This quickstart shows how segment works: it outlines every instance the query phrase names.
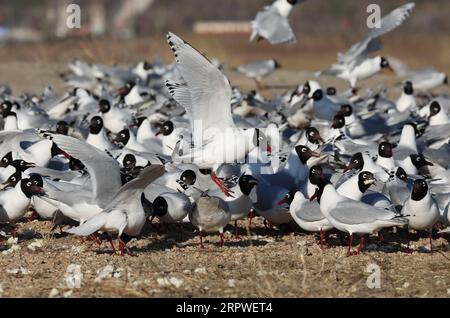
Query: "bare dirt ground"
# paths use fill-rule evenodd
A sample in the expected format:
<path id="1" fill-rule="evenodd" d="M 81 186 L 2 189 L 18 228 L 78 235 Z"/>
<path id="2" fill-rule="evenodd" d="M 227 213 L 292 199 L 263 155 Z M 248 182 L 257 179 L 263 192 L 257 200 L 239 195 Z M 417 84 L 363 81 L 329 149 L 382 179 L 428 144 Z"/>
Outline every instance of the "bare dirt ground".
<path id="1" fill-rule="evenodd" d="M 428 240 L 425 236 L 411 235 L 413 254 L 407 254 L 400 251 L 407 241 L 405 234 L 385 234 L 387 244 L 382 244 L 372 237 L 367 249 L 360 256 L 346 257 L 346 248 L 336 236 L 332 236 L 329 247 L 321 252 L 315 235 L 304 233 L 294 226 L 294 231 L 267 231 L 260 220 L 254 221 L 249 233 L 246 229 L 246 220 L 240 223 L 240 240 L 232 239 L 233 228 L 229 227 L 228 240 L 223 248 L 218 246 L 219 239 L 213 235 L 207 238 L 206 249 L 201 249 L 193 227 L 184 226 L 183 233 L 174 227 L 166 228 L 147 226 L 142 236 L 128 243 L 137 257 L 111 255 L 109 244 L 104 241 L 100 247 L 93 242 L 81 243 L 77 237 L 49 232 L 51 223 L 36 220 L 29 222 L 23 221 L 18 228 L 18 241 L 4 239 L 0 246 L 0 295 L 7 297 L 272 297 L 450 297 L 450 249 L 448 236 L 434 239 L 435 253 L 427 252 Z M 0 83 L 9 83 L 17 94 L 27 90 L 39 94 L 45 86 L 51 85 L 61 92 L 64 88 L 57 74 L 67 71 L 66 63 L 76 57 L 94 62 L 125 64 L 161 56 L 165 62 L 170 62 L 170 52 L 163 39 L 141 39 L 124 43 L 84 40 L 0 48 Z M 311 77 L 311 73 L 332 63 L 336 52 L 344 50 L 354 39 L 304 39 L 303 43 L 292 47 L 274 48 L 264 45 L 253 51 L 246 49 L 246 39 L 218 39 L 191 37 L 190 42 L 205 50 L 209 56 L 216 56 L 224 61 L 232 83 L 247 89 L 253 88 L 254 84 L 228 68 L 253 59 L 278 58 L 289 70 L 279 71 L 265 80 L 267 84 L 296 85 Z M 386 44 L 386 53 L 403 58 L 413 67 L 433 65 L 446 72 L 450 71 L 448 38 L 437 40 L 433 50 L 426 49 L 431 39 L 424 37 L 419 41 L 405 42 L 402 38 L 390 39 Z M 368 270 L 374 264 L 380 267 L 380 288 L 371 289 L 367 286 Z M 363 84 L 394 84 L 400 80 L 388 74 Z M 345 88 L 345 82 L 326 79 L 322 83 Z M 265 91 L 268 97 L 274 91 Z M 397 94 L 399 86 L 392 93 Z"/>

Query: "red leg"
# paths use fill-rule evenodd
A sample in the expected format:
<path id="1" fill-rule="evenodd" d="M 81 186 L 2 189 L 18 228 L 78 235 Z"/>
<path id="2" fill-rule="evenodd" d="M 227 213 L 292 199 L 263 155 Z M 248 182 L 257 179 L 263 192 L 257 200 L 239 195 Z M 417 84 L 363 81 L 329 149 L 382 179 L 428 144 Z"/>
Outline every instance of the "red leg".
<path id="1" fill-rule="evenodd" d="M 352 233 L 349 237 L 349 243 L 348 247 L 347 256 L 349 256 L 353 255 L 352 250 L 351 252 L 353 239 L 353 235 Z"/>
<path id="2" fill-rule="evenodd" d="M 200 240 L 201 248 L 205 248 L 203 244 L 203 232 L 201 231 L 199 232 Z"/>
<path id="3" fill-rule="evenodd" d="M 131 256 L 136 256 L 136 255 L 132 253 L 124 242 L 119 238 L 119 250 L 121 255 L 124 256 L 126 254 L 130 255 Z"/>
<path id="4" fill-rule="evenodd" d="M 324 241 L 325 239 L 323 230 L 321 227 L 320 232 L 320 247 L 322 251 L 324 248 Z"/>
<path id="5" fill-rule="evenodd" d="M 115 254 L 116 252 L 116 248 L 115 250 L 114 244 L 111 238 L 108 239 L 108 240 L 111 246 L 112 251 L 113 253 L 111 254 Z"/>
<path id="6" fill-rule="evenodd" d="M 214 183 L 216 183 L 222 192 L 228 197 L 235 197 L 231 194 L 234 193 L 234 192 L 229 189 L 223 182 L 220 178 L 219 179 L 213 170 L 211 173 L 211 179 L 212 179 Z"/>
<path id="7" fill-rule="evenodd" d="M 220 238 L 221 240 L 220 247 L 223 247 L 224 245 L 224 234 L 223 233 L 219 233 Z"/>
<path id="8" fill-rule="evenodd" d="M 381 243 L 385 243 L 383 242 L 385 241 L 383 236 L 381 232 L 378 232 L 378 238 Z"/>
<path id="9" fill-rule="evenodd" d="M 365 235 L 363 235 L 360 240 L 360 243 L 356 253 L 357 256 L 364 248 L 365 238 Z"/>
<path id="10" fill-rule="evenodd" d="M 430 232 L 429 235 L 430 252 L 431 253 L 433 253 L 432 237 L 432 232 Z"/>
<path id="11" fill-rule="evenodd" d="M 251 209 L 248 215 L 248 226 L 250 229 L 252 221 L 252 220 L 255 216 L 255 212 L 254 209 Z"/>
<path id="12" fill-rule="evenodd" d="M 236 219 L 234 226 L 235 226 L 235 237 L 236 239 L 240 239 L 238 231 L 238 223 Z"/>

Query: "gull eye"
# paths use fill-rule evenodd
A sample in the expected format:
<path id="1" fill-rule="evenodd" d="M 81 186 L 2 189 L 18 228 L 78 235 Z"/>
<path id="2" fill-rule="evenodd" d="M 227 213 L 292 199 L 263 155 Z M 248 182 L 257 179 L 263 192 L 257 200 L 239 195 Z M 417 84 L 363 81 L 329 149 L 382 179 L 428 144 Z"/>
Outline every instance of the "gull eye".
<path id="1" fill-rule="evenodd" d="M 31 187 L 31 182 L 27 182 L 26 186 L 27 184 L 27 187 Z"/>
<path id="2" fill-rule="evenodd" d="M 302 148 L 302 152 L 306 152 L 307 151 L 306 148 Z"/>
<path id="3" fill-rule="evenodd" d="M 26 162 L 22 161 L 20 163 L 21 166 L 25 165 L 25 163 Z"/>
<path id="4" fill-rule="evenodd" d="M 15 182 L 13 181 L 16 181 L 16 179 L 17 178 L 13 177 L 12 176 L 11 181 Z"/>

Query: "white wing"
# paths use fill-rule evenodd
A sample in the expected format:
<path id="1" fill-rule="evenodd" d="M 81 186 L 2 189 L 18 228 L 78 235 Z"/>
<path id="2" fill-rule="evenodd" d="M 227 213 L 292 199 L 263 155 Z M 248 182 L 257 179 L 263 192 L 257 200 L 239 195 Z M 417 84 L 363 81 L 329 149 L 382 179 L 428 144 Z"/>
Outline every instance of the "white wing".
<path id="1" fill-rule="evenodd" d="M 191 125 L 191 130 L 196 133 L 200 133 L 200 129 L 193 130 L 193 123 L 201 120 L 202 126 L 202 137 L 204 131 L 210 128 L 220 129 L 221 130 L 235 127 L 232 117 L 231 110 L 231 87 L 228 80 L 225 75 L 204 56 L 190 45 L 172 33 L 168 33 L 167 38 L 170 46 L 174 53 L 178 68 L 186 85 L 180 84 L 176 86 L 172 86 L 174 91 L 173 96 L 183 96 L 184 99 L 180 103 L 185 107 L 189 117 Z M 188 99 L 186 95 L 186 87 L 191 95 L 191 107 L 187 107 Z M 184 90 L 181 93 L 175 92 L 180 89 Z M 194 140 L 203 140 L 197 139 L 194 135 Z"/>
<path id="2" fill-rule="evenodd" d="M 164 174 L 165 170 L 164 166 L 160 165 L 152 165 L 146 168 L 141 172 L 137 178 L 129 182 L 122 186 L 114 198 L 108 205 L 105 209 L 113 209 L 116 207 L 126 206 L 134 201 L 138 201 L 141 194 L 146 187 Z"/>
<path id="3" fill-rule="evenodd" d="M 104 207 L 109 204 L 116 193 L 117 193 L 121 186 L 120 167 L 117 161 L 112 158 L 102 151 L 83 141 L 81 141 L 72 137 L 61 135 L 54 135 L 53 140 L 57 145 L 58 147 L 83 163 L 87 169 L 91 178 L 93 191 L 93 195 L 92 199 L 101 207 Z"/>
<path id="4" fill-rule="evenodd" d="M 404 5 L 394 10 L 380 20 L 380 28 L 373 28 L 368 32 L 363 40 L 355 44 L 344 54 L 338 55 L 338 63 L 351 64 L 361 56 L 366 56 L 370 53 L 378 50 L 382 47 L 381 42 L 376 38 L 391 31 L 402 24 L 404 20 L 408 17 L 415 5 L 415 4 L 411 2 Z"/>

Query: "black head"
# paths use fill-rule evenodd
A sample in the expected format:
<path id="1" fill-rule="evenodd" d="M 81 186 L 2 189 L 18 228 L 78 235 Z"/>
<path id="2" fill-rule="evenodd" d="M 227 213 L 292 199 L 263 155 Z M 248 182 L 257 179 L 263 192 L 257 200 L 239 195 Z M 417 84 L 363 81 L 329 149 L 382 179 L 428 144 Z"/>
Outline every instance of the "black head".
<path id="1" fill-rule="evenodd" d="M 35 167 L 35 164 L 26 162 L 27 161 L 21 160 L 15 160 L 11 162 L 10 165 L 14 167 L 16 170 L 17 171 L 23 172 L 32 167 Z"/>
<path id="2" fill-rule="evenodd" d="M 323 91 L 320 89 L 317 90 L 313 93 L 312 98 L 315 101 L 320 101 L 323 97 Z"/>
<path id="3" fill-rule="evenodd" d="M 12 116 L 17 118 L 17 114 L 16 113 L 12 111 L 5 110 L 1 112 L 1 114 L 3 118 L 8 118 L 6 117 Z"/>
<path id="4" fill-rule="evenodd" d="M 42 187 L 40 187 L 33 182 L 30 178 L 26 178 L 21 180 L 21 189 L 24 194 L 29 198 L 30 198 L 34 195 L 41 195 L 45 193 Z"/>
<path id="5" fill-rule="evenodd" d="M 324 143 L 324 141 L 319 132 L 315 127 L 310 127 L 305 130 L 305 132 L 306 136 L 309 142 L 315 144 L 319 144 L 320 142 Z"/>
<path id="6" fill-rule="evenodd" d="M 381 59 L 380 66 L 383 70 L 384 68 L 391 69 L 390 65 L 387 59 L 383 57 L 381 57 Z"/>
<path id="7" fill-rule="evenodd" d="M 326 94 L 329 96 L 335 96 L 337 92 L 336 88 L 334 87 L 328 87 L 326 90 Z"/>
<path id="8" fill-rule="evenodd" d="M 310 201 L 314 201 L 312 200 L 317 199 L 318 203 L 320 204 L 324 189 L 328 184 L 331 184 L 331 182 L 325 178 L 320 180 L 319 179 L 316 190 L 314 194 L 310 199 Z"/>
<path id="9" fill-rule="evenodd" d="M 67 122 L 63 121 L 59 121 L 56 125 L 56 133 L 63 135 L 67 135 L 68 134 L 69 126 Z"/>
<path id="10" fill-rule="evenodd" d="M 396 172 L 396 174 L 395 172 L 396 177 L 405 182 L 407 182 L 407 174 L 405 170 L 403 168 L 399 167 Z"/>
<path id="11" fill-rule="evenodd" d="M 161 217 L 168 213 L 168 204 L 166 200 L 163 197 L 159 196 L 153 201 L 152 207 L 153 205 L 153 216 L 156 216 Z"/>
<path id="12" fill-rule="evenodd" d="M 136 163 L 136 157 L 132 154 L 128 154 L 124 156 L 122 163 L 123 163 L 123 167 L 129 169 L 133 169 L 135 167 Z"/>
<path id="13" fill-rule="evenodd" d="M 103 127 L 103 119 L 99 116 L 95 116 L 91 118 L 90 122 L 90 126 L 89 126 L 91 135 L 92 134 L 99 134 Z"/>
<path id="14" fill-rule="evenodd" d="M 433 101 L 430 106 L 430 112 L 429 117 L 435 116 L 436 115 L 441 111 L 441 107 L 439 103 L 437 101 Z"/>
<path id="15" fill-rule="evenodd" d="M 12 152 L 8 152 L 1 160 L 0 163 L 0 167 L 6 167 L 13 161 Z"/>
<path id="16" fill-rule="evenodd" d="M 253 176 L 244 174 L 244 175 L 241 176 L 238 181 L 239 186 L 243 194 L 248 196 L 251 192 L 254 187 L 257 186 L 258 182 Z"/>
<path id="17" fill-rule="evenodd" d="M 406 81 L 403 88 L 404 93 L 408 95 L 412 95 L 414 92 L 413 85 L 411 81 Z"/>
<path id="18" fill-rule="evenodd" d="M 186 170 L 181 174 L 180 179 L 180 180 L 186 184 L 186 185 L 190 186 L 194 184 L 195 184 L 196 180 L 196 175 L 194 171 L 190 170 Z"/>
<path id="19" fill-rule="evenodd" d="M 151 65 L 148 61 L 144 61 L 143 64 L 143 69 L 147 71 L 151 69 L 152 69 L 152 63 Z"/>
<path id="20" fill-rule="evenodd" d="M 303 164 L 306 164 L 308 160 L 312 157 L 320 157 L 320 155 L 316 152 L 312 151 L 309 147 L 301 145 L 297 145 L 295 148 L 297 154 L 300 160 Z"/>
<path id="21" fill-rule="evenodd" d="M 339 112 L 345 117 L 347 117 L 351 115 L 352 115 L 353 111 L 353 109 L 351 105 L 347 104 L 343 105 L 341 105 L 340 110 Z"/>
<path id="22" fill-rule="evenodd" d="M 393 146 L 391 143 L 387 142 L 383 142 L 379 144 L 378 151 L 378 155 L 385 158 L 391 158 L 393 154 Z"/>
<path id="23" fill-rule="evenodd" d="M 15 187 L 18 182 L 22 179 L 22 172 L 18 171 L 15 172 L 15 173 L 11 175 L 3 185 L 4 185 L 4 189 L 8 188 L 9 187 Z"/>
<path id="24" fill-rule="evenodd" d="M 303 86 L 302 91 L 303 94 L 308 95 L 309 95 L 309 94 L 311 90 L 311 88 L 308 80 Z"/>
<path id="25" fill-rule="evenodd" d="M 105 113 L 109 112 L 111 108 L 111 105 L 109 101 L 105 99 L 103 99 L 99 101 L 99 108 L 100 112 Z"/>
<path id="26" fill-rule="evenodd" d="M 418 179 L 414 181 L 413 188 L 411 196 L 411 199 L 415 201 L 418 201 L 422 199 L 427 195 L 428 191 L 428 186 L 425 180 L 421 179 Z"/>
<path id="27" fill-rule="evenodd" d="M 83 163 L 79 160 L 75 158 L 71 157 L 70 156 L 69 163 L 69 169 L 73 171 L 79 171 L 84 170 L 85 167 Z"/>
<path id="28" fill-rule="evenodd" d="M 6 116 L 3 114 L 7 114 L 10 113 L 13 106 L 13 104 L 9 101 L 3 101 L 0 106 L 0 111 L 3 116 Z"/>
<path id="29" fill-rule="evenodd" d="M 136 119 L 136 126 L 138 127 L 142 126 L 141 125 L 144 121 L 145 119 L 146 121 L 147 117 L 140 117 Z"/>
<path id="30" fill-rule="evenodd" d="M 297 191 L 298 190 L 290 190 L 292 191 L 288 192 L 280 202 L 278 202 L 279 205 L 286 204 L 290 205 L 292 202 L 294 198 Z"/>
<path id="31" fill-rule="evenodd" d="M 52 144 L 51 151 L 51 155 L 52 157 L 56 156 L 61 155 L 65 156 L 66 158 L 70 158 L 70 157 L 67 153 L 62 150 L 53 142 Z"/>
<path id="32" fill-rule="evenodd" d="M 32 173 L 29 178 L 35 185 L 39 187 L 43 187 L 44 183 L 43 184 L 43 179 L 41 175 L 36 173 Z"/>
<path id="33" fill-rule="evenodd" d="M 273 59 L 275 69 L 283 68 L 282 67 L 282 66 L 277 60 Z"/>
<path id="34" fill-rule="evenodd" d="M 415 167 L 419 170 L 421 168 L 425 166 L 433 166 L 433 163 L 430 162 L 426 160 L 424 156 L 421 154 L 411 154 L 410 157 L 411 161 Z"/>
<path id="35" fill-rule="evenodd" d="M 309 180 L 312 184 L 317 185 L 319 181 L 323 179 L 324 177 L 323 170 L 321 166 L 319 166 L 315 165 L 310 168 L 309 175 Z"/>
<path id="36" fill-rule="evenodd" d="M 289 4 L 294 5 L 296 4 L 298 0 L 286 0 Z"/>
<path id="37" fill-rule="evenodd" d="M 126 128 L 122 130 L 116 135 L 114 141 L 113 139 L 113 143 L 123 145 L 121 146 L 125 146 L 128 142 L 130 138 L 130 132 L 128 128 Z"/>
<path id="38" fill-rule="evenodd" d="M 333 121 L 331 127 L 331 128 L 340 129 L 344 127 L 345 125 L 345 117 L 339 114 L 338 114 L 334 116 Z"/>
<path id="39" fill-rule="evenodd" d="M 174 129 L 174 125 L 172 121 L 167 121 L 160 125 L 159 124 L 156 135 L 160 135 L 161 134 L 165 136 L 166 136 L 170 135 L 173 131 Z"/>
<path id="40" fill-rule="evenodd" d="M 361 152 L 359 152 L 354 155 L 353 155 L 349 163 L 345 170 L 352 170 L 350 169 L 360 170 L 362 169 L 364 165 L 364 161 L 363 156 Z"/>
<path id="41" fill-rule="evenodd" d="M 376 183 L 376 180 L 373 174 L 373 173 L 367 171 L 363 171 L 358 174 L 358 186 L 359 190 L 363 193 L 373 184 Z"/>

